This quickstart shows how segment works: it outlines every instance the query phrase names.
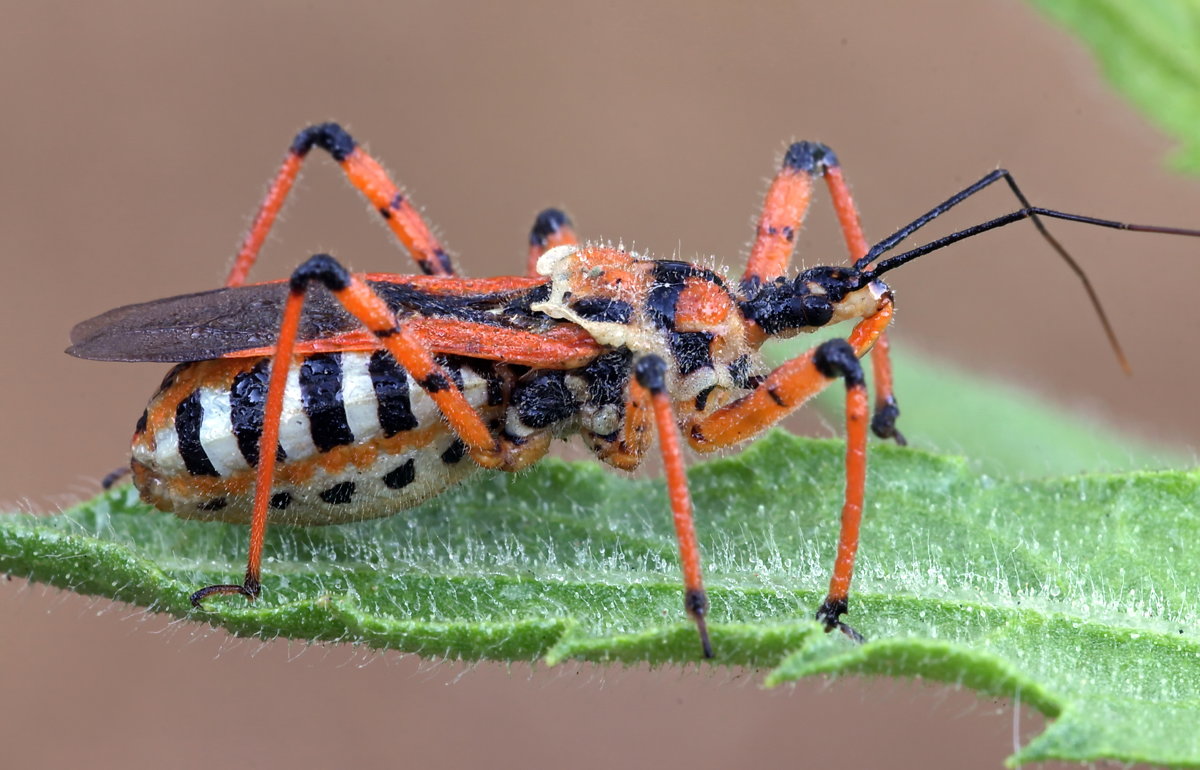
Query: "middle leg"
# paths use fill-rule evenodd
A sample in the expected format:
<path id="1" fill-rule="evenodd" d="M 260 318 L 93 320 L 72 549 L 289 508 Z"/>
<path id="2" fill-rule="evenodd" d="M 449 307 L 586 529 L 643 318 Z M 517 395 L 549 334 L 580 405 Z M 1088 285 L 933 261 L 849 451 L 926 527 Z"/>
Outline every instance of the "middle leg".
<path id="1" fill-rule="evenodd" d="M 814 179 L 823 178 L 827 186 L 851 261 L 857 265 L 870 249 L 861 224 L 861 220 L 836 154 L 826 145 L 805 141 L 792 144 L 786 152 L 782 165 L 767 193 L 743 281 L 769 281 L 786 273 L 793 255 L 795 238 L 801 227 L 811 202 Z M 900 411 L 894 394 L 889 342 L 885 330 L 871 353 L 876 395 L 872 430 L 881 438 L 892 438 L 902 445 L 906 442 L 895 426 Z"/>
<path id="2" fill-rule="evenodd" d="M 704 657 L 713 658 L 713 652 L 706 624 L 708 601 L 702 578 L 701 555 L 694 525 L 694 511 L 685 470 L 679 429 L 670 397 L 666 389 L 666 363 L 658 355 L 645 355 L 634 364 L 634 377 L 631 383 L 629 410 L 645 410 L 647 400 L 657 429 L 661 455 L 665 470 L 670 503 L 678 542 L 685 589 L 684 607 L 696 624 Z"/>

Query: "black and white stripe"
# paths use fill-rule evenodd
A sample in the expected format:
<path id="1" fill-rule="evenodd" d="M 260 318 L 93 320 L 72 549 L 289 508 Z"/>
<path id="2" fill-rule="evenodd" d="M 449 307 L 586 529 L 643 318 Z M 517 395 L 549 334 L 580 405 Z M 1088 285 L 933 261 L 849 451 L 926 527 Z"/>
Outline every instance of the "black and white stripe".
<path id="1" fill-rule="evenodd" d="M 301 460 L 342 446 L 423 428 L 441 420 L 436 404 L 386 351 L 318 354 L 289 369 L 281 418 L 278 460 Z M 257 467 L 270 363 L 266 359 L 234 377 L 228 390 L 201 386 L 182 400 L 166 425 L 148 426 L 155 436 L 153 453 L 143 448 L 141 461 L 168 474 L 185 472 L 191 475 L 225 477 Z M 482 408 L 495 402 L 494 383 L 470 367 L 451 359 L 442 362 L 471 405 Z"/>
<path id="2" fill-rule="evenodd" d="M 349 352 L 313 355 L 288 370 L 277 452 L 281 465 L 270 503 L 270 520 L 301 524 L 335 523 L 389 515 L 433 497 L 477 470 L 465 446 L 445 424 L 434 401 L 387 352 Z M 171 413 L 149 408 L 148 415 L 163 415 L 149 420 L 145 432 L 134 439 L 134 460 L 147 470 L 140 485 L 153 490 L 158 505 L 185 517 L 248 522 L 254 491 L 213 495 L 211 485 L 178 484 L 189 479 L 245 477 L 257 465 L 270 367 L 267 359 L 234 376 L 227 387 L 201 386 L 185 396 Z M 508 396 L 502 385 L 505 380 L 486 362 L 438 357 L 450 380 L 460 386 L 468 403 L 494 418 Z M 428 440 L 397 452 L 312 466 L 301 485 L 288 483 L 287 464 L 349 449 L 355 444 L 432 427 Z M 162 390 L 157 398 L 177 399 L 179 391 Z"/>
<path id="3" fill-rule="evenodd" d="M 185 468 L 194 476 L 219 476 L 220 474 L 213 465 L 202 442 L 202 431 L 203 411 L 200 392 L 196 391 L 180 402 L 175 413 L 176 448 Z"/>
<path id="4" fill-rule="evenodd" d="M 415 429 L 419 423 L 413 412 L 409 396 L 411 380 L 389 352 L 380 350 L 370 356 L 368 367 L 368 378 L 364 380 L 360 378 L 360 383 L 368 380 L 377 403 L 376 412 L 379 427 L 385 437 L 390 437 L 400 432 Z"/>
<path id="5" fill-rule="evenodd" d="M 236 376 L 231 386 L 229 395 L 232 430 L 240 453 L 248 466 L 257 467 L 269 373 L 269 359 L 264 359 L 251 369 Z M 287 457 L 280 446 L 277 451 L 277 461 L 283 461 Z"/>
<path id="6" fill-rule="evenodd" d="M 298 381 L 303 409 L 309 420 L 311 438 L 318 451 L 326 452 L 336 447 L 353 443 L 356 438 L 349 425 L 342 395 L 342 355 L 338 353 L 311 355 L 300 365 Z"/>

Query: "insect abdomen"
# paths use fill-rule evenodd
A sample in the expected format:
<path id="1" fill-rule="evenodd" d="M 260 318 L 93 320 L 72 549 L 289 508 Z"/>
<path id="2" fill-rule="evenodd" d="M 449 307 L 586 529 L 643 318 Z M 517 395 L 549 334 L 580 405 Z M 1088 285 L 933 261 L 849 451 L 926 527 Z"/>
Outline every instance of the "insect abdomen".
<path id="1" fill-rule="evenodd" d="M 434 403 L 387 352 L 324 353 L 299 359 L 289 370 L 280 426 L 279 455 L 271 501 L 270 521 L 299 524 L 327 524 L 386 516 L 436 495 L 476 470 L 464 447 L 444 423 Z M 132 466 L 136 485 L 147 502 L 183 517 L 245 522 L 250 518 L 270 359 L 224 359 L 190 364 L 173 370 L 150 405 L 134 436 Z M 469 403 L 488 416 L 499 411 L 504 396 L 490 371 L 448 362 L 446 367 L 460 384 Z"/>

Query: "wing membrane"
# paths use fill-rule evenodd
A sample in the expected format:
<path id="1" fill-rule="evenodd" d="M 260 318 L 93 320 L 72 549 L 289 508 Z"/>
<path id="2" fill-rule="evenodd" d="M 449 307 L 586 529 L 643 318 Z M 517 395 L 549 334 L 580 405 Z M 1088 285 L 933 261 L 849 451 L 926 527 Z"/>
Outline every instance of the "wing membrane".
<path id="1" fill-rule="evenodd" d="M 287 293 L 287 282 L 273 282 L 201 292 L 120 307 L 80 323 L 72 329 L 68 354 L 85 359 L 130 362 L 186 362 L 218 358 L 244 350 L 273 347 Z M 415 317 L 450 319 L 536 333 L 550 330 L 556 322 L 528 311 L 529 297 L 540 289 L 536 282 L 515 281 L 503 290 L 473 294 L 470 282 L 459 281 L 456 291 L 431 280 L 426 288 L 417 279 L 368 282 L 396 312 L 399 319 Z M 347 334 L 362 329 L 361 324 L 339 304 L 322 285 L 310 286 L 298 334 L 301 342 Z"/>

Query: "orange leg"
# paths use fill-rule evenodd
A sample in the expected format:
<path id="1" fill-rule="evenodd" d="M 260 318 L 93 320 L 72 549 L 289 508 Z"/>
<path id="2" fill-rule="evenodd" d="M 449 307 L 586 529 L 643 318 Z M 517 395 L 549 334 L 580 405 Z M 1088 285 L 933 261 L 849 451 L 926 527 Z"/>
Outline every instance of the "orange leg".
<path id="1" fill-rule="evenodd" d="M 868 252 L 869 246 L 861 227 L 859 217 L 835 154 L 829 147 L 818 143 L 803 141 L 792 144 L 787 150 L 783 162 L 766 195 L 743 280 L 769 281 L 787 273 L 794 248 L 794 241 L 810 206 L 815 178 L 823 176 L 831 193 L 836 213 L 852 260 L 857 260 Z"/>
<path id="2" fill-rule="evenodd" d="M 855 641 L 862 642 L 864 637 L 839 618 L 848 611 L 848 600 L 858 542 L 865 494 L 868 400 L 862 370 L 853 348 L 843 340 L 830 340 L 817 348 L 814 366 L 824 375 L 831 378 L 840 376 L 844 379 L 847 391 L 846 406 L 846 482 L 838 548 L 827 596 L 817 611 L 815 618 L 824 625 L 827 632 L 837 628 Z"/>
<path id="3" fill-rule="evenodd" d="M 753 391 L 715 411 L 690 426 L 689 442 L 694 449 L 705 453 L 728 447 L 754 437 L 791 413 L 830 384 L 831 380 L 814 369 L 814 350 L 809 352 L 782 364 L 769 374 Z M 875 345 L 893 317 L 893 305 L 888 301 L 873 315 L 860 322 L 847 339 L 856 356 L 861 358 Z"/>
<path id="4" fill-rule="evenodd" d="M 895 423 L 900 411 L 895 397 L 890 352 L 890 343 L 886 331 L 881 333 L 871 353 L 875 390 L 875 404 L 874 413 L 871 423 L 871 429 L 879 438 L 894 439 L 898 445 L 904 446 L 908 444 L 902 433 L 896 428 Z"/>
<path id="5" fill-rule="evenodd" d="M 659 443 L 665 469 L 670 502 L 679 548 L 685 588 L 685 608 L 697 625 L 704 657 L 712 659 L 713 653 L 707 630 L 705 616 L 709 605 L 702 580 L 701 556 L 694 524 L 693 507 L 688 487 L 678 425 L 665 382 L 666 363 L 656 355 L 643 356 L 635 365 L 634 379 L 631 383 L 631 409 L 635 403 L 640 407 L 648 393 L 658 433 Z"/>
<path id="6" fill-rule="evenodd" d="M 743 280 L 768 281 L 786 273 L 793 253 L 795 236 L 802 224 L 811 201 L 813 178 L 823 177 L 829 190 L 851 261 L 856 262 L 866 255 L 870 247 L 862 228 L 859 215 L 835 153 L 824 145 L 811 142 L 798 142 L 789 147 L 781 168 L 768 191 Z M 884 331 L 872 354 L 876 394 L 876 412 L 871 427 L 880 438 L 893 438 L 902 445 L 907 442 L 894 426 L 900 412 L 893 391 L 889 354 L 890 346 Z"/>
<path id="7" fill-rule="evenodd" d="M 578 244 L 578 240 L 570 218 L 561 210 L 550 208 L 538 213 L 530 234 L 526 276 L 538 276 L 536 268 L 537 261 L 546 251 L 557 246 Z"/>
<path id="8" fill-rule="evenodd" d="M 893 438 L 900 446 L 907 443 L 903 435 L 896 429 L 895 424 L 900 412 L 894 393 L 889 340 L 885 329 L 871 352 L 876 397 L 875 402 L 875 412 L 871 424 L 872 431 L 881 438 Z M 842 171 L 836 160 L 826 158 L 825 179 L 852 263 L 856 263 L 866 255 L 870 247 L 862 228 L 859 214 L 851 196 Z"/>
<path id="9" fill-rule="evenodd" d="M 754 241 L 742 281 L 766 282 L 785 274 L 792 256 L 795 239 L 811 203 L 814 177 L 824 173 L 826 156 L 834 158 L 832 152 L 822 145 L 809 142 L 798 142 L 790 146 L 786 153 L 780 170 L 773 180 L 765 198 Z"/>
<path id="10" fill-rule="evenodd" d="M 650 430 L 654 416 L 652 401 L 645 397 L 645 389 L 639 387 L 634 377 L 629 384 L 630 394 L 624 409 L 624 418 L 615 447 L 596 453 L 605 463 L 622 470 L 633 471 L 638 468 L 650 447 L 652 435 Z"/>
<path id="11" fill-rule="evenodd" d="M 329 255 L 319 254 L 309 259 L 293 272 L 269 377 L 257 466 L 247 569 L 243 583 L 207 586 L 193 594 L 190 601 L 197 607 L 206 596 L 214 594 L 241 594 L 253 599 L 261 592 L 261 560 L 276 460 L 276 452 L 287 374 L 294 356 L 296 338 L 307 289 L 310 283 L 320 282 L 378 338 L 379 342 L 433 399 L 451 427 L 471 451 L 473 460 L 491 468 L 500 462 L 499 443 L 444 368 L 438 364 L 419 336 L 405 325 L 399 324 L 387 304 L 359 277 L 351 274 Z"/>
<path id="12" fill-rule="evenodd" d="M 835 339 L 823 343 L 813 350 L 778 367 L 750 394 L 714 412 L 691 426 L 690 443 L 696 450 L 707 452 L 739 442 L 756 434 L 785 416 L 840 377 L 844 379 L 847 390 L 846 414 L 847 426 L 846 485 L 838 552 L 828 594 L 816 615 L 828 631 L 837 628 L 856 641 L 863 638 L 839 618 L 846 613 L 865 493 L 867 424 L 869 412 L 868 400 L 859 358 L 880 338 L 891 318 L 891 306 L 889 302 L 876 314 L 859 323 L 848 340 Z"/>
<path id="13" fill-rule="evenodd" d="M 326 150 L 341 167 L 350 181 L 383 216 L 389 227 L 410 253 L 422 271 L 430 275 L 454 275 L 455 271 L 449 256 L 423 219 L 382 167 L 358 145 L 354 139 L 337 124 L 327 123 L 308 127 L 297 135 L 278 173 L 272 182 L 244 240 L 226 281 L 226 286 L 238 286 L 244 283 L 299 173 L 303 161 L 313 146 Z"/>

